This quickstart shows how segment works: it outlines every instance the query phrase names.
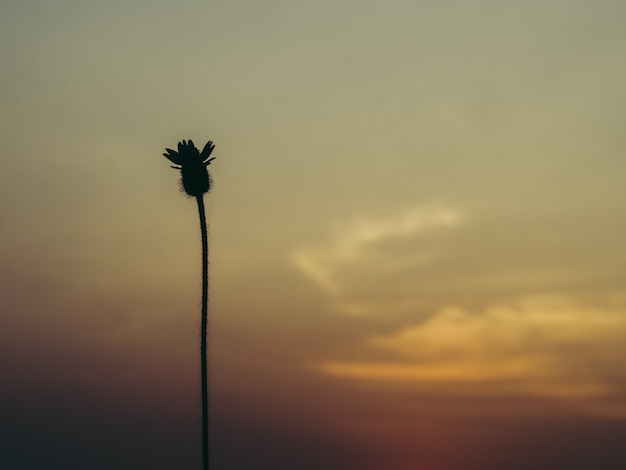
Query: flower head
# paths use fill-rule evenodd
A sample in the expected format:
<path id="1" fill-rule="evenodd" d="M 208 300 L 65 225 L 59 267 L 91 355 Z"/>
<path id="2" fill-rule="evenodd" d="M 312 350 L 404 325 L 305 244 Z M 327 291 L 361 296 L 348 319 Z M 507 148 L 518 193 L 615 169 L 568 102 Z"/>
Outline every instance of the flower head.
<path id="1" fill-rule="evenodd" d="M 195 146 L 192 140 L 184 141 L 178 143 L 178 151 L 167 148 L 164 156 L 177 166 L 172 166 L 173 169 L 181 170 L 182 180 L 182 186 L 184 190 L 188 195 L 196 197 L 200 196 L 209 191 L 211 186 L 211 179 L 208 172 L 207 167 L 216 157 L 209 158 L 215 146 L 212 141 L 208 141 L 201 153 Z"/>

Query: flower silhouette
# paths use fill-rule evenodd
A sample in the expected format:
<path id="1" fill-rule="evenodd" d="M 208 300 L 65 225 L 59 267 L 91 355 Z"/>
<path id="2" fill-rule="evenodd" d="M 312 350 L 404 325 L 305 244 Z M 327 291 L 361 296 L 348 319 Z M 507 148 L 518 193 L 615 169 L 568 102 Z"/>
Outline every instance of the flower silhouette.
<path id="1" fill-rule="evenodd" d="M 178 142 L 178 151 L 167 148 L 163 155 L 173 163 L 179 166 L 172 166 L 173 169 L 181 170 L 183 190 L 189 195 L 196 197 L 205 194 L 210 190 L 211 184 L 211 179 L 208 172 L 207 167 L 216 157 L 209 158 L 215 147 L 212 141 L 208 141 L 201 153 L 195 146 L 192 140 L 184 141 Z"/>
<path id="2" fill-rule="evenodd" d="M 209 400 L 208 377 L 207 344 L 208 314 L 208 233 L 203 196 L 210 190 L 211 180 L 207 167 L 215 158 L 209 158 L 215 147 L 212 141 L 208 141 L 201 153 L 195 146 L 191 140 L 182 140 L 178 145 L 178 152 L 168 148 L 163 155 L 174 164 L 173 168 L 181 171 L 183 189 L 190 196 L 196 197 L 200 222 L 202 246 L 202 279 L 201 324 L 200 330 L 201 382 L 202 430 L 202 454 L 203 470 L 209 470 Z"/>

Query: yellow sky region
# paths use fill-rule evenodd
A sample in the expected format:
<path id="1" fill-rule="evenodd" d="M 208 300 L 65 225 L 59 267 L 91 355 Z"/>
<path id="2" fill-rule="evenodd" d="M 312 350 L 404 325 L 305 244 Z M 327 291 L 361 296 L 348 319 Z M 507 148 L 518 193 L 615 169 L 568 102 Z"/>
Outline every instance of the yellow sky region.
<path id="1" fill-rule="evenodd" d="M 152 0 L 92 2 L 34 0 L 26 2 L 0 2 L 0 141 L 3 154 L 0 189 L 0 368 L 14 378 L 11 389 L 3 387 L 0 414 L 22 412 L 12 402 L 40 402 L 51 389 L 71 402 L 88 401 L 75 410 L 77 430 L 92 430 L 103 447 L 96 452 L 58 434 L 58 466 L 74 447 L 103 458 L 101 469 L 138 467 L 110 452 L 120 429 L 137 429 L 123 406 L 117 424 L 101 435 L 97 411 L 146 401 L 143 386 L 154 384 L 154 409 L 187 408 L 189 422 L 153 427 L 149 411 L 135 418 L 149 430 L 163 431 L 163 447 L 146 438 L 144 449 L 168 450 L 178 434 L 196 425 L 197 341 L 200 242 L 194 202 L 178 193 L 178 175 L 160 153 L 184 139 L 216 141 L 213 190 L 207 198 L 210 226 L 211 353 L 217 449 L 236 449 L 216 469 L 304 468 L 276 463 L 294 429 L 307 430 L 292 447 L 318 454 L 328 446 L 310 447 L 335 426 L 349 426 L 359 452 L 378 444 L 390 459 L 381 464 L 323 466 L 313 461 L 307 469 L 475 469 L 466 465 L 482 416 L 467 417 L 476 399 L 484 409 L 500 402 L 505 419 L 518 408 L 572 404 L 558 419 L 582 413 L 613 418 L 624 416 L 623 360 L 626 355 L 625 142 L 626 2 L 619 0 L 530 0 L 254 1 Z M 38 422 L 0 420 L 0 431 L 27 428 L 14 442 L 30 447 L 32 434 L 68 411 L 58 400 L 50 399 L 48 416 L 42 412 Z M 441 424 L 445 431 L 429 441 L 440 450 L 427 463 L 413 442 Z M 466 450 L 455 465 L 444 464 L 451 443 Z M 485 449 L 502 433 L 499 420 L 484 436 Z M 402 438 L 412 465 L 392 459 Z M 183 458 L 194 453 L 183 446 L 171 451 Z M 278 415 L 285 417 L 279 433 L 271 434 Z M 250 455 L 249 466 L 236 464 L 240 454 Z M 163 468 L 187 468 L 156 458 Z M 604 430 L 612 436 L 623 435 L 622 429 Z M 48 466 L 44 456 L 32 468 Z"/>
<path id="2" fill-rule="evenodd" d="M 325 373 L 354 380 L 386 382 L 389 387 L 405 382 L 462 391 L 464 384 L 478 385 L 484 394 L 540 395 L 576 401 L 582 410 L 617 417 L 626 417 L 626 404 L 602 406 L 602 399 L 624 392 L 623 386 L 611 379 L 618 375 L 626 337 L 626 314 L 624 310 L 602 310 L 586 308 L 560 297 L 528 298 L 513 307 L 495 307 L 483 312 L 472 312 L 456 307 L 443 308 L 419 325 L 406 327 L 392 334 L 372 336 L 366 340 L 368 346 L 383 353 L 386 358 L 380 361 L 327 361 L 316 365 Z M 388 359 L 388 353 L 392 353 L 393 359 Z"/>
<path id="3" fill-rule="evenodd" d="M 330 377 L 348 379 L 355 387 L 384 389 L 392 393 L 409 388 L 458 394 L 461 403 L 465 395 L 522 397 L 554 400 L 570 404 L 576 412 L 613 418 L 626 416 L 620 363 L 626 338 L 626 310 L 620 286 L 621 270 L 612 271 L 608 245 L 582 250 L 574 243 L 580 235 L 570 232 L 567 225 L 542 218 L 518 225 L 505 218 L 494 223 L 482 214 L 448 204 L 422 203 L 378 214 L 362 212 L 331 225 L 317 243 L 302 244 L 289 251 L 290 264 L 326 296 L 326 309 L 336 315 L 346 315 L 357 324 L 379 325 L 366 330 L 352 352 L 345 351 L 334 356 L 319 352 L 324 359 L 313 362 L 313 368 Z M 458 412 L 469 412 L 469 407 L 461 407 Z"/>

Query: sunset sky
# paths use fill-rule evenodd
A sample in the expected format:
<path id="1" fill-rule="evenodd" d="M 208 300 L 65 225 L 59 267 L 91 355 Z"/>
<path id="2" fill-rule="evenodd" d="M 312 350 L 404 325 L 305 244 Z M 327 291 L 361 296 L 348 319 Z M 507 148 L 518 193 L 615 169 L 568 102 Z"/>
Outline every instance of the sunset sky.
<path id="1" fill-rule="evenodd" d="M 206 199 L 210 231 L 210 320 L 211 458 L 213 470 L 621 470 L 626 467 L 626 4 L 623 0 L 203 0 L 27 0 L 0 4 L 0 466 L 7 470 L 200 469 L 199 323 L 200 319 L 200 237 L 196 205 L 179 191 L 179 175 L 160 154 L 183 139 L 214 140 L 213 189 Z"/>

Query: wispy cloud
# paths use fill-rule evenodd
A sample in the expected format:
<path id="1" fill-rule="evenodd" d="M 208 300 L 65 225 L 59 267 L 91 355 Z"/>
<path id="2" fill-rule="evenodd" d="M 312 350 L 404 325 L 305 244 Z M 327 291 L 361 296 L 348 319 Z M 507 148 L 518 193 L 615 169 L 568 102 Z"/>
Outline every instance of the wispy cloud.
<path id="1" fill-rule="evenodd" d="M 626 334 L 626 309 L 593 308 L 576 304 L 562 297 L 534 297 L 513 306 L 494 307 L 482 312 L 473 312 L 455 307 L 443 308 L 425 322 L 403 328 L 391 334 L 370 336 L 365 343 L 374 351 L 380 351 L 381 361 L 327 361 L 317 365 L 326 374 L 345 378 L 391 384 L 408 383 L 458 388 L 459 384 L 484 386 L 484 390 L 493 393 L 531 394 L 564 398 L 596 398 L 625 392 L 620 385 L 624 378 L 620 366 Z"/>
<path id="2" fill-rule="evenodd" d="M 397 213 L 377 217 L 367 216 L 357 216 L 339 225 L 326 243 L 315 246 L 301 247 L 291 252 L 291 261 L 299 271 L 333 297 L 338 297 L 346 291 L 346 284 L 350 283 L 350 279 L 345 275 L 346 271 L 355 272 L 388 272 L 428 262 L 435 256 L 434 252 L 425 248 L 409 253 L 401 257 L 386 252 L 392 244 L 406 242 L 433 230 L 452 227 L 459 223 L 460 217 L 457 210 L 448 206 L 431 204 L 413 206 Z"/>

